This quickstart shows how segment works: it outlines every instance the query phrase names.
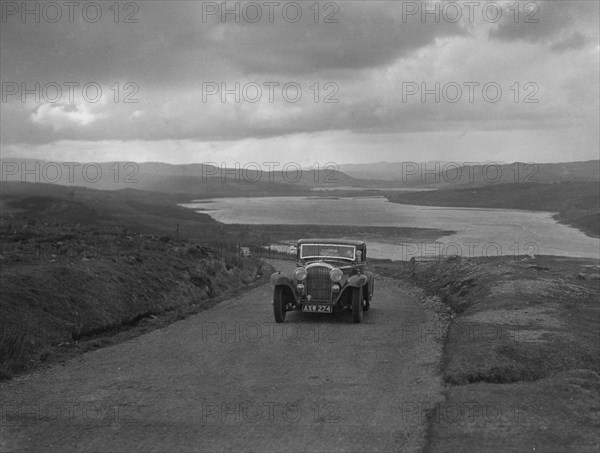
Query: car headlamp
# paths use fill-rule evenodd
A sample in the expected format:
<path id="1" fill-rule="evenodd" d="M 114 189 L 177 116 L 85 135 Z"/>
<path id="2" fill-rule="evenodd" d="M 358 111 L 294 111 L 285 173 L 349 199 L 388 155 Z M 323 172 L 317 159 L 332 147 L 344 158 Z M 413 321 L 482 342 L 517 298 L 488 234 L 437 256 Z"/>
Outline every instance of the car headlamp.
<path id="1" fill-rule="evenodd" d="M 303 267 L 299 267 L 294 270 L 294 278 L 295 276 L 296 280 L 301 281 L 305 280 L 307 276 L 307 270 Z"/>
<path id="2" fill-rule="evenodd" d="M 337 269 L 333 269 L 330 273 L 330 277 L 333 282 L 339 282 L 341 279 L 343 275 L 343 271 L 339 269 L 335 268 Z"/>

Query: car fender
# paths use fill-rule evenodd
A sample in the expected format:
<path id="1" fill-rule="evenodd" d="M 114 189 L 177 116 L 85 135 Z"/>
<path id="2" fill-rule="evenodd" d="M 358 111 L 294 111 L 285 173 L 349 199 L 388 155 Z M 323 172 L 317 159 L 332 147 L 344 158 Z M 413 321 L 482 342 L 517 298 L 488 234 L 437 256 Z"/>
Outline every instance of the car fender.
<path id="1" fill-rule="evenodd" d="M 298 299 L 298 293 L 296 289 L 293 285 L 293 280 L 289 276 L 281 274 L 276 273 L 271 275 L 271 282 L 274 286 L 275 289 L 280 286 L 289 288 L 290 295 L 293 299 L 288 302 L 296 303 Z"/>
<path id="2" fill-rule="evenodd" d="M 291 277 L 287 275 L 276 272 L 276 273 L 272 274 L 271 277 L 271 284 L 275 286 L 283 285 L 288 286 L 293 289 L 293 283 Z"/>
<path id="3" fill-rule="evenodd" d="M 367 282 L 368 278 L 366 275 L 362 274 L 363 275 L 354 275 L 349 277 L 347 284 L 347 286 L 356 287 L 363 287 Z"/>

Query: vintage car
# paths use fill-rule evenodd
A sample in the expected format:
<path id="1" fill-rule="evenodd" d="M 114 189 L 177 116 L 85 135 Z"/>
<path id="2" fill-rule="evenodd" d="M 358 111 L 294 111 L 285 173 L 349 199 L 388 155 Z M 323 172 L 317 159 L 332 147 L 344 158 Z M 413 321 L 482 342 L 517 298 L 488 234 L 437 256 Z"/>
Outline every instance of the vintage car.
<path id="1" fill-rule="evenodd" d="M 359 324 L 363 319 L 363 311 L 369 310 L 374 288 L 374 278 L 372 273 L 366 270 L 367 258 L 365 241 L 326 239 L 300 239 L 293 247 L 297 257 L 297 266 L 291 276 L 277 271 L 271 277 L 271 282 L 274 286 L 273 306 L 275 321 L 279 323 L 285 320 L 286 312 L 297 310 L 314 313 L 333 313 L 334 309 L 351 309 L 354 322 Z"/>

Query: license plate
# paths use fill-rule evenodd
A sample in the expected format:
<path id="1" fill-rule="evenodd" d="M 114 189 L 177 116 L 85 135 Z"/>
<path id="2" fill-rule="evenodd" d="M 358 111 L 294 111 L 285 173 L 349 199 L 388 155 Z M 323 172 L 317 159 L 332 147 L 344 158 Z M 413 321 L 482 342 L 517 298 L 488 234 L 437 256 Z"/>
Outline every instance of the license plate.
<path id="1" fill-rule="evenodd" d="M 303 305 L 302 311 L 305 312 L 330 313 L 332 313 L 332 306 L 330 305 Z"/>

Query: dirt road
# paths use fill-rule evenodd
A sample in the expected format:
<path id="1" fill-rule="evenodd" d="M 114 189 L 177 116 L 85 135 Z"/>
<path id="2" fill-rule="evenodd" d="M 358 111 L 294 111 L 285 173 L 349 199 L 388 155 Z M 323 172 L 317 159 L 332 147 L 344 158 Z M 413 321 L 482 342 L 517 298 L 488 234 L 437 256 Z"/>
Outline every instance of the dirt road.
<path id="1" fill-rule="evenodd" d="M 288 314 L 285 324 L 273 323 L 270 285 L 262 286 L 204 312 L 122 344 L 94 351 L 63 364 L 1 385 L 0 451 L 283 451 L 418 451 L 423 447 L 425 411 L 441 399 L 441 382 L 437 372 L 441 351 L 434 335 L 416 335 L 418 325 L 435 322 L 435 314 L 422 306 L 418 289 L 391 280 L 377 279 L 373 303 L 362 324 L 353 324 L 350 312 L 337 315 Z"/>

